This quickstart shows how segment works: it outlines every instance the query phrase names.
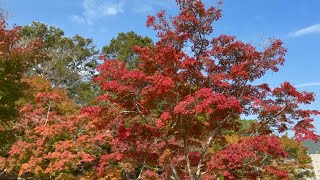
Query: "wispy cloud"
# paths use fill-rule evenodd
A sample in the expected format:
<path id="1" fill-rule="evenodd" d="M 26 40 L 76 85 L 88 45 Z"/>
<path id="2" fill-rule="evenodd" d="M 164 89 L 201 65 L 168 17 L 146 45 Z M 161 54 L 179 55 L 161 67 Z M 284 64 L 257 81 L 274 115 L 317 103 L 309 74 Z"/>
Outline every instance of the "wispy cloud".
<path id="1" fill-rule="evenodd" d="M 156 8 L 165 9 L 169 9 L 173 7 L 174 5 L 174 1 L 168 0 L 160 0 L 162 1 L 156 0 L 131 0 L 133 4 L 132 9 L 134 12 L 139 13 L 148 13 L 155 10 Z"/>
<path id="2" fill-rule="evenodd" d="M 75 15 L 71 16 L 72 23 L 73 22 L 79 24 L 88 23 L 86 24 L 92 25 L 97 19 L 108 16 L 113 16 L 124 12 L 123 8 L 124 4 L 124 1 L 118 0 L 107 0 L 109 1 L 101 0 L 83 0 L 82 4 L 83 10 L 82 14 L 78 15 Z"/>
<path id="3" fill-rule="evenodd" d="M 72 15 L 71 17 L 71 21 L 77 24 L 82 24 L 86 23 L 86 19 L 84 17 L 76 15 Z"/>
<path id="4" fill-rule="evenodd" d="M 298 37 L 310 34 L 320 34 L 320 24 L 315 24 L 307 27 L 291 33 L 290 32 L 289 36 L 294 37 Z"/>
<path id="5" fill-rule="evenodd" d="M 99 19 L 109 16 L 114 16 L 125 12 L 126 11 L 130 11 L 136 13 L 151 13 L 152 11 L 156 11 L 162 9 L 171 9 L 175 5 L 174 1 L 170 0 L 160 0 L 162 1 L 156 0 L 82 0 L 82 4 L 83 12 L 79 14 L 75 14 L 70 16 L 70 20 L 74 23 L 79 24 L 84 24 L 93 25 Z"/>
<path id="6" fill-rule="evenodd" d="M 319 86 L 320 86 L 320 82 L 309 82 L 311 83 L 306 83 L 295 85 L 296 88 L 303 87 Z"/>

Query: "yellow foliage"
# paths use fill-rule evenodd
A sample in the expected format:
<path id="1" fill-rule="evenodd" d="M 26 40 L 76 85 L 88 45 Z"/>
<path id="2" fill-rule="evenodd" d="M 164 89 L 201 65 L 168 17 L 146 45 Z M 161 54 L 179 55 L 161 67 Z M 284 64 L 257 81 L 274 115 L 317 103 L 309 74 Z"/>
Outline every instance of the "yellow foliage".
<path id="1" fill-rule="evenodd" d="M 26 104 L 31 104 L 35 103 L 34 101 L 34 97 L 39 93 L 49 92 L 58 94 L 62 99 L 62 102 L 50 105 L 55 109 L 55 110 L 58 114 L 65 115 L 69 115 L 74 114 L 78 112 L 79 108 L 68 96 L 66 90 L 58 88 L 52 88 L 50 82 L 42 77 L 43 76 L 33 76 L 26 78 L 22 79 L 22 81 L 28 84 L 29 88 L 25 91 L 24 92 L 24 97 L 20 99 L 17 103 L 17 105 L 21 107 L 22 106 Z"/>

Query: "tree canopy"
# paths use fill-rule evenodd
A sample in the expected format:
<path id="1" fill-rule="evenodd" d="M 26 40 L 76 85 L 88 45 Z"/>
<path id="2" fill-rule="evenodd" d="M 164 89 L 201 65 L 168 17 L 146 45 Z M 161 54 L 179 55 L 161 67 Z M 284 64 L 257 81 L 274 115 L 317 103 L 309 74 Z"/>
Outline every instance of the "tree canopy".
<path id="1" fill-rule="evenodd" d="M 205 8 L 203 1 L 176 1 L 180 9 L 178 16 L 168 19 L 165 11 L 161 11 L 154 16 L 148 16 L 147 25 L 157 31 L 159 40 L 153 47 L 134 47 L 135 51 L 139 55 L 140 61 L 138 68 L 133 70 L 127 69 L 123 61 L 111 60 L 107 57 L 102 57 L 105 63 L 98 67 L 100 74 L 95 80 L 106 93 L 98 99 L 106 105 L 91 110 L 92 115 L 107 120 L 106 128 L 114 124 L 110 131 L 114 132 L 112 151 L 105 158 L 100 160 L 103 166 L 102 173 L 108 177 L 115 161 L 121 165 L 116 169 L 123 172 L 124 176 L 128 178 L 136 177 L 137 166 L 143 176 L 156 179 L 214 179 L 218 178 L 239 179 L 246 177 L 254 178 L 270 176 L 282 179 L 290 178 L 285 170 L 273 165 L 274 159 L 289 156 L 281 146 L 281 142 L 274 132 L 282 133 L 290 129 L 295 129 L 295 139 L 300 140 L 317 138 L 312 123 L 312 116 L 320 113 L 315 110 L 304 110 L 299 107 L 303 104 L 310 104 L 314 99 L 314 95 L 310 93 L 297 91 L 290 83 L 286 82 L 275 88 L 270 88 L 268 84 L 256 84 L 252 82 L 262 77 L 269 71 L 277 72 L 280 66 L 284 65 L 286 49 L 282 45 L 282 41 L 275 39 L 270 39 L 269 46 L 260 51 L 252 45 L 238 40 L 234 36 L 222 35 L 208 39 L 213 31 L 212 23 L 220 19 L 221 15 L 221 9 L 214 7 Z M 241 114 L 250 115 L 258 115 L 256 126 L 252 128 L 244 140 L 226 146 L 224 138 L 227 132 L 239 132 L 239 118 Z M 119 119 L 111 119 L 103 116 L 104 108 L 120 109 L 121 115 Z M 188 46 L 191 51 L 185 51 Z"/>
<path id="2" fill-rule="evenodd" d="M 0 22 L 0 85 L 0 121 L 3 122 L 9 120 L 15 116 L 17 112 L 15 108 L 15 102 L 22 96 L 22 92 L 25 86 L 25 84 L 20 80 L 23 78 L 23 74 L 31 68 L 34 64 L 42 62 L 43 58 L 45 58 L 45 54 L 40 51 L 41 47 L 39 42 L 35 39 L 24 45 L 20 44 L 21 37 L 19 35 L 20 27 L 14 27 L 11 29 L 6 29 L 6 22 L 2 19 Z"/>
<path id="3" fill-rule="evenodd" d="M 126 64 L 127 68 L 131 69 L 132 68 L 136 68 L 139 62 L 139 57 L 137 53 L 131 49 L 135 46 L 146 47 L 153 45 L 153 41 L 149 37 L 145 37 L 138 35 L 135 32 L 131 31 L 127 33 L 123 33 L 123 32 L 119 33 L 117 37 L 112 39 L 109 45 L 103 47 L 102 51 L 105 56 L 110 59 L 116 59 L 124 61 Z"/>
<path id="4" fill-rule="evenodd" d="M 2 29 L 0 42 L 2 55 L 0 61 L 0 79 L 6 80 L 13 77 L 12 81 L 4 83 L 25 83 L 30 87 L 22 91 L 23 96 L 13 101 L 19 105 L 17 121 L 10 123 L 10 128 L 16 132 L 17 137 L 6 153 L 0 157 L 0 165 L 1 175 L 17 178 L 54 179 L 169 179 L 179 180 L 186 179 L 194 180 L 207 179 L 291 179 L 311 177 L 310 159 L 300 142 L 308 139 L 315 140 L 319 138 L 312 123 L 315 115 L 320 115 L 319 111 L 305 108 L 316 99 L 313 93 L 298 90 L 287 81 L 273 88 L 265 83 L 256 83 L 269 72 L 276 72 L 284 65 L 286 52 L 281 40 L 271 38 L 267 45 L 262 49 L 241 41 L 234 36 L 224 35 L 213 36 L 215 22 L 221 18 L 220 1 L 217 5 L 211 4 L 206 5 L 200 0 L 175 0 L 179 10 L 177 16 L 171 17 L 164 10 L 147 17 L 147 27 L 152 28 L 157 34 L 158 40 L 154 45 L 150 39 L 141 37 L 132 32 L 122 33 L 107 46 L 99 58 L 104 62 L 93 69 L 99 72 L 91 80 L 101 89 L 101 93 L 97 98 L 88 96 L 83 92 L 78 95 L 94 102 L 94 104 L 83 106 L 70 98 L 70 82 L 75 82 L 73 77 L 51 71 L 45 76 L 36 76 L 24 72 L 34 64 L 41 64 L 45 67 L 55 67 L 56 63 L 62 63 L 61 71 L 77 70 L 79 61 L 80 65 L 87 65 L 87 58 L 94 54 L 90 40 L 76 36 L 72 39 L 63 37 L 63 31 L 43 24 L 34 24 L 20 33 L 15 29 L 11 30 Z M 6 65 L 13 63 L 14 74 L 1 73 L 6 71 Z M 256 116 L 255 120 L 241 120 L 241 115 Z M 37 42 L 43 42 L 43 47 L 31 43 L 36 37 L 40 37 Z M 295 133 L 293 137 L 281 136 L 291 130 Z M 42 52 L 49 53 L 50 60 L 42 56 Z M 1 102 L 1 107 L 7 108 L 7 104 Z M 78 86 L 84 89 L 88 86 Z"/>
<path id="5" fill-rule="evenodd" d="M 17 100 L 23 96 L 23 91 L 29 86 L 22 81 L 23 76 L 33 65 L 37 63 L 41 63 L 46 56 L 41 50 L 41 46 L 39 41 L 35 40 L 23 45 L 20 44 L 21 37 L 19 35 L 20 27 L 16 26 L 11 29 L 7 28 L 7 25 L 4 19 L 0 19 L 0 145 L 0 155 L 6 154 L 6 152 L 15 139 L 15 135 L 13 130 L 8 127 L 12 122 L 16 121 L 16 119 L 19 115 L 16 104 Z"/>
<path id="6" fill-rule="evenodd" d="M 93 44 L 93 40 L 76 35 L 71 38 L 64 36 L 64 31 L 54 26 L 50 26 L 39 22 L 34 22 L 28 26 L 24 26 L 21 30 L 22 42 L 28 42 L 36 39 L 40 39 L 42 46 L 42 50 L 48 54 L 48 58 L 42 63 L 35 67 L 35 69 L 39 68 L 39 71 L 31 71 L 29 74 L 33 75 L 39 73 L 45 76 L 50 81 L 52 85 L 67 89 L 71 98 L 80 104 L 84 105 L 92 102 L 80 95 L 83 93 L 89 94 L 92 99 L 96 93 L 96 89 L 90 82 L 91 77 L 96 74 L 95 69 L 97 64 L 96 57 L 98 53 Z"/>

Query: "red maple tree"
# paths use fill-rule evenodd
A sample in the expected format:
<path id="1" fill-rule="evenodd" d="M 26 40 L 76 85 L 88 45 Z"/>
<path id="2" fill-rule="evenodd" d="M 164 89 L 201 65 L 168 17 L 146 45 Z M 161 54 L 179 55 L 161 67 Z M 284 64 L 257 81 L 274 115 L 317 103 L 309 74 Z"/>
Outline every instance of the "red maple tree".
<path id="1" fill-rule="evenodd" d="M 94 79 L 106 93 L 98 99 L 102 105 L 90 114 L 94 117 L 98 117 L 104 121 L 106 126 L 113 134 L 111 142 L 111 153 L 103 156 L 100 160 L 100 175 L 116 164 L 121 168 L 127 178 L 137 178 L 137 168 L 139 177 L 145 177 L 157 179 L 214 179 L 221 177 L 228 179 L 235 179 L 245 177 L 251 177 L 274 176 L 280 178 L 288 178 L 286 172 L 272 165 L 273 159 L 286 156 L 286 152 L 281 149 L 278 139 L 274 132 L 282 133 L 291 130 L 295 131 L 295 136 L 297 140 L 312 139 L 317 140 L 318 136 L 314 132 L 312 116 L 320 113 L 315 110 L 306 110 L 299 107 L 303 104 L 309 104 L 314 101 L 314 94 L 306 92 L 299 92 L 289 82 L 284 82 L 280 87 L 272 88 L 267 84 L 257 84 L 253 82 L 262 77 L 269 71 L 277 72 L 279 66 L 284 64 L 286 51 L 281 40 L 271 39 L 268 47 L 260 51 L 252 45 L 238 40 L 234 36 L 222 35 L 209 39 L 214 29 L 212 23 L 221 18 L 221 9 L 214 7 L 206 8 L 201 0 L 175 0 L 180 9 L 178 16 L 167 18 L 166 11 L 161 11 L 154 16 L 148 16 L 147 26 L 156 30 L 159 41 L 152 47 L 135 47 L 135 51 L 139 54 L 140 63 L 136 70 L 127 70 L 124 63 L 118 60 L 112 60 L 102 56 L 103 64 L 99 66 L 100 75 Z M 240 133 L 240 114 L 257 116 L 257 124 L 251 128 L 245 140 L 234 144 L 225 144 L 225 135 Z M 108 109 L 120 109 L 121 116 L 116 119 L 105 118 L 102 107 Z"/>

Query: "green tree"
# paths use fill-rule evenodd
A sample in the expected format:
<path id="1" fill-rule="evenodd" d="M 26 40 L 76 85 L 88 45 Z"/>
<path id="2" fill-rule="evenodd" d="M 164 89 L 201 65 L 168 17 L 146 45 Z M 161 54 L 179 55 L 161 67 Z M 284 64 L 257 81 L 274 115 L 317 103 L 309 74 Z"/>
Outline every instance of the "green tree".
<path id="1" fill-rule="evenodd" d="M 81 92 L 81 87 L 86 86 L 94 86 L 88 82 L 95 73 L 95 68 L 97 64 L 97 60 L 96 56 L 98 52 L 93 44 L 92 39 L 88 39 L 77 35 L 71 38 L 64 36 L 64 31 L 54 26 L 49 26 L 43 23 L 37 22 L 33 22 L 31 25 L 23 27 L 21 32 L 23 39 L 22 44 L 33 40 L 39 37 L 43 44 L 43 51 L 47 53 L 50 59 L 48 59 L 43 63 L 33 68 L 37 71 L 30 71 L 29 75 L 32 75 L 36 73 L 43 74 L 52 84 L 54 86 L 67 89 L 73 100 L 82 105 L 89 103 L 80 99 L 80 94 L 96 94 L 90 91 L 97 89 L 93 87 L 83 89 L 90 92 Z"/>
<path id="2" fill-rule="evenodd" d="M 72 96 L 72 99 L 79 105 L 84 106 L 95 103 L 94 102 L 95 98 L 101 95 L 100 88 L 95 84 L 90 81 L 86 82 L 76 83 L 73 87 L 69 89 L 69 94 L 73 95 Z"/>
<path id="3" fill-rule="evenodd" d="M 280 138 L 280 141 L 282 145 L 282 148 L 287 152 L 288 156 L 287 158 L 283 159 L 279 159 L 276 163 L 280 168 L 286 170 L 288 173 L 290 178 L 293 179 L 307 179 L 314 176 L 313 172 L 312 171 L 313 168 L 311 164 L 312 160 L 311 159 L 308 155 L 307 152 L 307 148 L 302 145 L 302 143 L 297 141 L 292 138 L 290 138 L 286 135 Z"/>
<path id="4" fill-rule="evenodd" d="M 107 58 L 112 59 L 116 59 L 124 61 L 126 64 L 127 68 L 131 69 L 135 68 L 138 64 L 139 62 L 139 58 L 136 52 L 134 52 L 132 48 L 135 46 L 144 47 L 148 47 L 152 45 L 153 43 L 152 39 L 138 35 L 135 32 L 131 31 L 127 33 L 119 33 L 117 37 L 112 39 L 109 45 L 103 47 L 102 51 L 106 56 Z"/>

